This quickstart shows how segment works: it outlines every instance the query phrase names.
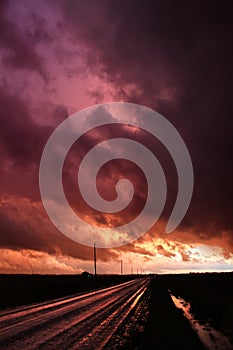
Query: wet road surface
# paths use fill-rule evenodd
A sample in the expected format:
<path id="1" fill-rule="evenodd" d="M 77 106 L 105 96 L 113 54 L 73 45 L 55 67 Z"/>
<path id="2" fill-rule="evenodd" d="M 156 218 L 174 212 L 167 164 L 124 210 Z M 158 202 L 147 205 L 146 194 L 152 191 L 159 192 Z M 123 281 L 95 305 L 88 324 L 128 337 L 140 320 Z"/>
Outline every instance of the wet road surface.
<path id="1" fill-rule="evenodd" d="M 23 349 L 31 350 L 34 349 L 80 349 L 97 350 L 103 348 L 111 339 L 127 316 L 135 310 L 146 291 L 149 281 L 148 277 L 131 281 L 115 286 L 95 291 L 46 302 L 0 312 L 0 349 L 14 350 Z"/>

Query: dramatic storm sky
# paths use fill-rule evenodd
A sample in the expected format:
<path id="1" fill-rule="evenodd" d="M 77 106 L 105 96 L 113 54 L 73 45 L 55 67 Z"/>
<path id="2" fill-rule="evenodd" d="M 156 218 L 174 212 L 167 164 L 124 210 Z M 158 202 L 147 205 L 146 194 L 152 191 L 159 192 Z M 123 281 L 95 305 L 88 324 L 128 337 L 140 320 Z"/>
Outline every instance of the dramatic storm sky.
<path id="1" fill-rule="evenodd" d="M 96 213 L 83 202 L 77 187 L 76 174 L 81 158 L 89 149 L 102 140 L 117 136 L 132 138 L 144 144 L 156 154 L 164 169 L 168 184 L 168 196 L 165 209 L 159 222 L 144 236 L 130 244 L 112 249 L 97 249 L 98 273 L 120 273 L 120 260 L 124 260 L 124 273 L 143 269 L 148 272 L 219 271 L 233 270 L 233 217 L 232 212 L 233 180 L 232 151 L 233 147 L 232 128 L 233 99 L 232 94 L 232 15 L 228 2 L 206 1 L 108 1 L 34 0 L 10 1 L 0 0 L 0 101 L 1 111 L 0 138 L 1 160 L 0 187 L 1 191 L 0 208 L 0 272 L 13 273 L 74 273 L 86 270 L 93 271 L 93 250 L 70 240 L 57 230 L 50 221 L 43 207 L 39 190 L 39 166 L 42 153 L 48 138 L 58 125 L 70 115 L 93 104 L 115 101 L 125 101 L 144 105 L 158 111 L 172 123 L 185 141 L 193 163 L 195 181 L 192 201 L 184 220 L 170 236 L 163 233 L 177 193 L 177 177 L 174 165 L 166 149 L 156 140 L 146 133 L 126 126 L 116 129 L 111 126 L 93 130 L 82 137 L 72 148 L 64 165 L 64 187 L 68 200 L 75 212 L 87 221 L 100 226 L 115 226 L 126 222 L 136 216 L 145 204 L 147 190 L 143 173 L 130 162 L 120 160 L 109 163 L 99 173 L 97 186 L 105 199 L 114 199 L 114 184 L 122 175 L 132 180 L 135 190 L 132 205 L 118 215 Z"/>

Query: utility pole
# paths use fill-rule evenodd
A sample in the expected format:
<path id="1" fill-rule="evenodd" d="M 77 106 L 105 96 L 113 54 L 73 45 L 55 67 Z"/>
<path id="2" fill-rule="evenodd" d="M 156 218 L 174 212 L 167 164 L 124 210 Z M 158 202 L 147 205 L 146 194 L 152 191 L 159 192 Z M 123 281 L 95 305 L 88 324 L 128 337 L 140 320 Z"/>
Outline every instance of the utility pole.
<path id="1" fill-rule="evenodd" d="M 96 250 L 95 241 L 94 243 L 94 273 L 96 277 Z"/>
<path id="2" fill-rule="evenodd" d="M 123 263 L 121 259 L 121 276 L 123 273 Z"/>

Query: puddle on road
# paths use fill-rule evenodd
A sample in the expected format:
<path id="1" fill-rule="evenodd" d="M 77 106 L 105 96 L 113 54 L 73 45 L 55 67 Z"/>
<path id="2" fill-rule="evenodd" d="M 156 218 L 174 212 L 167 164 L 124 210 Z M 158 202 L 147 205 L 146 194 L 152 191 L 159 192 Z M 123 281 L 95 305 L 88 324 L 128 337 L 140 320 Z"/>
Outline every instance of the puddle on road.
<path id="1" fill-rule="evenodd" d="M 172 299 L 176 307 L 182 309 L 186 318 L 188 319 L 192 327 L 199 337 L 202 342 L 208 350 L 232 350 L 233 346 L 230 342 L 228 338 L 219 331 L 218 331 L 212 327 L 209 323 L 202 324 L 196 319 L 194 317 L 190 312 L 191 307 L 190 303 L 181 298 L 177 298 L 173 295 L 170 293 Z"/>

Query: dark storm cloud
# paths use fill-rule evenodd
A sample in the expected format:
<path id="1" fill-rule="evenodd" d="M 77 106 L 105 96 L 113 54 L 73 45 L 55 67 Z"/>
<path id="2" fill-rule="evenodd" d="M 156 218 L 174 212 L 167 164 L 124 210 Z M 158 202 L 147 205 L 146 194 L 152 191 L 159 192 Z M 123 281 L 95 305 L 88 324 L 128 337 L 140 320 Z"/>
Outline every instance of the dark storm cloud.
<path id="1" fill-rule="evenodd" d="M 175 254 L 164 249 L 165 248 L 161 245 L 158 245 L 157 247 L 158 253 L 164 256 L 169 257 L 174 257 L 175 255 Z"/>
<path id="2" fill-rule="evenodd" d="M 81 48 L 85 46 L 85 61 L 82 70 L 94 75 L 98 74 L 102 83 L 107 82 L 114 86 L 115 99 L 138 103 L 151 107 L 159 112 L 172 122 L 184 139 L 190 152 L 194 167 L 195 183 L 193 198 L 187 215 L 180 228 L 187 229 L 186 242 L 207 242 L 221 231 L 228 231 L 218 239 L 233 245 L 232 229 L 233 225 L 232 206 L 233 183 L 232 154 L 233 145 L 232 130 L 232 56 L 230 52 L 231 42 L 231 12 L 227 2 L 216 2 L 128 1 L 99 0 L 85 1 L 65 0 L 45 2 L 31 2 L 27 12 L 33 26 L 26 22 L 16 27 L 13 22 L 13 16 L 8 10 L 11 2 L 1 0 L 0 5 L 0 52 L 4 69 L 0 97 L 0 119 L 1 177 L 0 186 L 4 195 L 15 196 L 9 205 L 14 213 L 10 216 L 7 208 L 1 205 L 0 226 L 0 246 L 16 250 L 31 249 L 55 254 L 60 253 L 89 261 L 93 256 L 92 248 L 82 246 L 70 240 L 55 229 L 42 208 L 33 208 L 40 200 L 38 180 L 38 171 L 41 154 L 48 138 L 57 125 L 67 117 L 66 107 L 59 105 L 61 85 L 65 82 L 61 68 L 79 81 L 80 69 L 78 57 Z M 177 185 L 177 176 L 174 165 L 163 147 L 142 132 L 132 133 L 132 137 L 150 148 L 158 157 L 168 178 L 168 194 L 176 195 Z M 129 179 L 135 171 L 128 163 L 110 164 L 101 170 L 99 176 L 100 192 L 105 195 L 114 194 L 114 188 L 105 188 L 108 178 L 129 172 Z M 130 137 L 130 133 L 122 128 L 118 136 L 108 128 L 79 141 L 79 157 L 101 140 L 115 136 Z M 64 174 L 69 181 L 66 194 L 71 203 L 80 207 L 75 190 L 77 183 L 77 160 L 71 157 L 70 162 L 65 163 Z M 117 251 L 106 249 L 98 249 L 98 259 L 105 261 L 118 258 L 119 251 L 134 252 L 149 256 L 155 255 L 149 249 L 128 244 Z M 138 210 L 145 197 L 145 185 L 141 190 L 142 178 L 135 175 L 136 203 L 127 217 L 120 217 L 123 221 Z M 82 205 L 80 209 L 94 221 L 104 225 L 115 226 L 117 219 L 110 215 L 94 214 Z M 38 99 L 42 114 L 32 116 L 30 93 L 35 96 L 42 94 Z M 43 93 L 34 86 L 34 72 L 44 78 Z M 175 256 L 163 245 L 159 245 L 156 250 L 162 255 L 170 257 Z M 13 85 L 21 78 L 27 87 L 26 93 Z M 91 92 L 98 102 L 98 96 L 105 99 L 105 89 Z M 181 252 L 183 262 L 191 259 L 187 253 Z M 49 114 L 52 125 L 46 125 L 45 117 Z M 40 57 L 37 43 L 43 43 Z M 21 206 L 25 197 L 29 202 L 28 206 Z M 157 230 L 151 231 L 151 237 L 157 238 Z M 47 8 L 58 10 L 47 14 Z M 16 2 L 20 14 L 25 2 L 22 7 Z M 42 12 L 36 11 L 42 4 Z M 52 103 L 54 96 L 58 106 Z M 76 160 L 76 169 L 71 163 Z M 172 200 L 168 203 L 171 209 Z"/>
<path id="3" fill-rule="evenodd" d="M 1 205 L 0 220 L 1 233 L 0 236 L 0 248 L 9 248 L 15 250 L 34 249 L 32 250 L 43 251 L 52 254 L 61 254 L 84 260 L 92 260 L 93 256 L 93 248 L 81 245 L 70 240 L 55 229 L 43 212 L 32 203 L 28 203 L 29 208 L 26 208 L 16 197 L 14 203 L 9 203 Z M 116 252 L 109 249 L 98 249 L 98 258 L 102 261 L 107 261 L 110 259 L 119 257 Z"/>
<path id="4" fill-rule="evenodd" d="M 116 183 L 123 177 L 131 181 L 135 189 L 133 198 L 127 208 L 119 212 L 110 215 L 106 215 L 91 208 L 84 201 L 80 193 L 77 183 L 76 175 L 81 162 L 84 156 L 95 146 L 102 141 L 117 137 L 127 137 L 132 138 L 132 134 L 128 131 L 124 130 L 123 126 L 108 125 L 107 127 L 95 128 L 85 134 L 72 146 L 68 156 L 64 162 L 63 175 L 63 184 L 67 198 L 73 209 L 77 208 L 77 214 L 80 215 L 84 214 L 91 216 L 91 221 L 95 221 L 97 225 L 101 225 L 114 227 L 122 225 L 131 220 L 139 214 L 145 204 L 147 193 L 147 187 L 144 172 L 133 163 L 126 160 L 118 159 L 108 162 L 99 170 L 96 184 L 99 192 L 105 200 L 112 200 L 117 197 L 116 187 Z"/>
<path id="5" fill-rule="evenodd" d="M 14 161 L 15 165 L 23 165 L 21 166 L 29 165 L 33 163 L 39 163 L 43 148 L 48 138 L 52 131 L 52 128 L 48 126 L 41 126 L 38 124 L 31 118 L 30 111 L 26 103 L 16 96 L 11 94 L 5 89 L 0 89 L 0 96 L 1 119 L 0 138 L 0 144 L 10 158 Z"/>
<path id="6" fill-rule="evenodd" d="M 47 242 L 43 241 L 42 236 L 36 236 L 31 233 L 29 228 L 22 226 L 11 220 L 4 215 L 0 214 L 1 235 L 0 236 L 0 244 L 2 248 L 10 248 L 18 250 L 23 249 L 30 249 L 45 250 L 51 253 L 55 253 L 54 247 L 50 247 Z"/>
<path id="7" fill-rule="evenodd" d="M 2 52 L 4 63 L 15 68 L 24 69 L 34 71 L 38 73 L 42 76 L 45 81 L 48 79 L 47 75 L 43 66 L 43 61 L 42 59 L 35 50 L 34 46 L 36 37 L 32 37 L 24 38 L 17 29 L 12 19 L 8 19 L 6 14 L 7 8 L 10 2 L 6 0 L 0 1 L 0 47 L 7 51 L 3 54 Z"/>
<path id="8" fill-rule="evenodd" d="M 233 145 L 232 130 L 232 63 L 233 59 L 230 49 L 232 38 L 232 16 L 228 2 L 203 2 L 123 1 L 82 2 L 70 1 L 61 2 L 67 26 L 73 34 L 73 40 L 80 40 L 89 47 L 89 57 L 93 70 L 115 85 L 119 99 L 144 104 L 157 110 L 170 120 L 182 135 L 191 154 L 195 175 L 195 189 L 190 209 L 183 223 L 184 227 L 194 227 L 199 231 L 203 229 L 211 231 L 214 236 L 219 230 L 232 229 L 233 225 L 232 212 L 233 177 L 232 154 Z M 134 88 L 132 93 L 125 88 L 131 84 Z"/>
<path id="9" fill-rule="evenodd" d="M 21 197 L 27 197 L 36 200 L 40 200 L 39 185 L 39 168 L 41 156 L 46 143 L 55 126 L 47 125 L 41 125 L 33 119 L 32 112 L 28 103 L 20 98 L 20 96 L 10 93 L 7 87 L 0 89 L 0 140 L 1 162 L 1 194 L 12 194 Z M 67 118 L 67 113 L 63 106 L 55 105 L 51 105 L 50 112 L 53 116 L 54 124 L 57 125 L 61 119 Z"/>

